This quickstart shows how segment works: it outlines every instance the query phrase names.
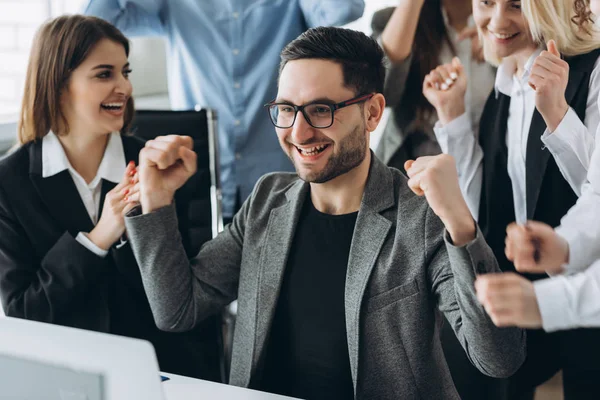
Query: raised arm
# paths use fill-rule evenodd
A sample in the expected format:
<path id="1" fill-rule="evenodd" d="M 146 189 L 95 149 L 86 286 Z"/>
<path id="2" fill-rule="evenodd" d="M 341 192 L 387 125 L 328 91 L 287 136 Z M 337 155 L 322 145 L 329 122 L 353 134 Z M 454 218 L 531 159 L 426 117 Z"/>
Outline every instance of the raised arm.
<path id="1" fill-rule="evenodd" d="M 587 176 L 588 182 L 584 185 L 582 195 L 577 202 L 561 220 L 561 225 L 556 228 L 556 233 L 568 243 L 569 250 L 568 257 L 568 262 L 565 266 L 566 272 L 575 272 L 582 271 L 598 259 L 600 259 L 600 215 L 597 211 L 600 206 L 600 152 L 597 148 L 593 153 L 589 171 Z"/>
<path id="2" fill-rule="evenodd" d="M 498 329 L 477 299 L 477 295 L 474 284 L 477 276 L 500 272 L 495 257 L 485 241 L 481 232 L 477 231 L 475 239 L 463 246 L 454 246 L 446 234 L 444 241 L 431 256 L 429 266 L 431 284 L 440 310 L 445 315 L 472 364 L 486 375 L 499 378 L 509 377 L 515 373 L 525 360 L 525 331 L 516 328 Z M 436 249 L 437 238 L 429 237 L 428 250 Z"/>
<path id="3" fill-rule="evenodd" d="M 434 128 L 435 134 L 443 153 L 453 156 L 456 162 L 460 187 L 473 218 L 478 219 L 483 177 L 483 151 L 480 146 L 469 117 L 466 112 L 465 95 L 468 82 L 464 68 L 459 59 L 455 58 L 451 64 L 441 65 L 425 77 L 423 84 L 423 93 L 428 100 L 435 108 L 439 119 Z"/>
<path id="4" fill-rule="evenodd" d="M 395 9 L 381 34 L 381 42 L 385 52 L 392 64 L 397 64 L 407 59 L 412 52 L 413 44 L 420 14 L 425 0 L 399 0 Z"/>
<path id="5" fill-rule="evenodd" d="M 167 9 L 166 0 L 89 0 L 82 10 L 84 14 L 96 16 L 106 20 L 114 25 L 122 31 L 126 36 L 145 36 L 162 35 L 164 32 L 164 21 L 166 17 Z"/>
<path id="6" fill-rule="evenodd" d="M 549 332 L 558 330 L 588 327 L 600 327 L 600 260 L 596 262 L 584 272 L 570 276 L 560 276 L 534 282 L 535 292 L 540 311 L 543 329 Z"/>
<path id="7" fill-rule="evenodd" d="M 431 289 L 437 300 L 439 310 L 445 314 L 471 362 L 484 374 L 494 377 L 507 377 L 512 375 L 521 365 L 525 357 L 525 333 L 519 329 L 498 330 L 477 300 L 474 284 L 477 275 L 500 271 L 496 259 L 476 225 L 460 192 L 454 162 L 450 156 L 443 154 L 438 156 L 418 158 L 414 163 L 407 162 L 407 172 L 410 178 L 409 185 L 416 194 L 425 196 L 430 206 L 424 226 L 425 254 Z"/>
<path id="8" fill-rule="evenodd" d="M 321 26 L 338 26 L 347 24 L 359 18 L 363 15 L 364 7 L 364 0 L 300 0 L 300 6 L 307 24 L 309 28 Z"/>
<path id="9" fill-rule="evenodd" d="M 598 110 L 598 96 L 600 92 L 600 70 L 597 64 L 590 77 L 585 119 L 581 120 L 573 109 L 569 107 L 564 95 L 570 75 L 569 64 L 562 59 L 553 40 L 548 42 L 548 51 L 544 51 L 536 58 L 531 71 L 530 83 L 535 89 L 536 107 L 545 120 L 547 128 L 541 139 L 552 154 L 562 174 L 577 195 L 581 196 L 583 187 L 590 165 L 591 156 L 595 145 L 595 134 L 600 122 L 600 114 Z"/>
<path id="10" fill-rule="evenodd" d="M 130 242 L 141 272 L 142 280 L 158 329 L 169 331 L 188 331 L 192 329 L 205 318 L 217 312 L 236 298 L 238 285 L 244 234 L 243 208 L 236 216 L 231 224 L 216 238 L 206 243 L 195 258 L 188 259 L 178 230 L 176 212 L 174 206 L 170 205 L 147 214 L 127 217 L 126 222 Z"/>
<path id="11" fill-rule="evenodd" d="M 532 221 L 525 228 L 512 223 L 507 229 L 507 255 L 514 263 L 518 270 L 525 272 L 557 274 L 564 273 L 570 274 L 583 271 L 600 258 L 600 214 L 596 211 L 600 205 L 600 151 L 594 150 L 587 177 L 588 181 L 583 187 L 583 193 L 576 203 L 561 220 L 561 225 L 555 229 L 543 223 Z"/>
<path id="12" fill-rule="evenodd" d="M 420 0 L 411 1 L 401 0 L 395 8 L 390 7 L 377 11 L 373 16 L 371 24 L 373 31 L 373 35 L 378 41 L 384 50 L 389 60 L 385 78 L 384 91 L 387 106 L 396 107 L 402 100 L 412 61 L 412 49 L 418 21 L 424 1 Z"/>
<path id="13" fill-rule="evenodd" d="M 566 329 L 572 329 L 588 327 L 600 327 L 600 266 L 599 260 L 584 272 L 568 276 L 562 275 L 532 282 L 515 273 L 495 274 L 484 275 L 478 278 L 476 284 L 478 297 L 496 325 L 500 327 L 508 327 L 515 326 L 533 329 L 538 329 L 542 328 L 548 332 Z"/>
<path id="14" fill-rule="evenodd" d="M 192 138 L 172 135 L 149 141 L 141 152 L 138 170 L 140 184 L 138 193 L 130 195 L 130 202 L 141 201 L 140 215 L 130 215 L 125 219 L 130 242 L 141 272 L 143 284 L 157 325 L 161 330 L 176 331 L 186 331 L 192 329 L 200 322 L 236 298 L 248 202 L 235 217 L 233 222 L 218 237 L 204 245 L 197 256 L 190 261 L 187 257 L 177 225 L 176 211 L 173 202 L 174 194 L 196 171 L 196 155 L 192 150 Z"/>

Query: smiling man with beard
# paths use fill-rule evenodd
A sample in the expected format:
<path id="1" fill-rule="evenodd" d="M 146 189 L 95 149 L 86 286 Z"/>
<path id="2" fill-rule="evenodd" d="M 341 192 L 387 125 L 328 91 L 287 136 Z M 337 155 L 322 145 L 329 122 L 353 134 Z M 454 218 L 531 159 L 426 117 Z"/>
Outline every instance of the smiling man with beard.
<path id="1" fill-rule="evenodd" d="M 233 300 L 238 299 L 238 315 L 233 346 L 230 384 L 310 399 L 458 398 L 438 339 L 442 311 L 455 331 L 472 362 L 485 374 L 497 377 L 510 376 L 524 360 L 524 333 L 518 328 L 497 329 L 477 301 L 474 286 L 476 274 L 499 271 L 497 263 L 478 229 L 460 192 L 454 161 L 448 156 L 414 164 L 411 180 L 380 162 L 369 150 L 369 136 L 379 123 L 386 103 L 382 93 L 385 71 L 382 51 L 375 41 L 358 32 L 337 28 L 318 28 L 307 31 L 283 49 L 277 99 L 266 105 L 281 145 L 295 165 L 296 173 L 265 174 L 231 224 L 216 238 L 205 245 L 194 259 L 188 260 L 178 235 L 172 192 L 194 173 L 196 162 L 189 137 L 169 136 L 149 142 L 140 155 L 140 192 L 131 195 L 131 201 L 140 201 L 141 207 L 126 219 L 128 234 L 141 269 L 144 284 L 158 327 L 171 331 L 186 331 Z"/>

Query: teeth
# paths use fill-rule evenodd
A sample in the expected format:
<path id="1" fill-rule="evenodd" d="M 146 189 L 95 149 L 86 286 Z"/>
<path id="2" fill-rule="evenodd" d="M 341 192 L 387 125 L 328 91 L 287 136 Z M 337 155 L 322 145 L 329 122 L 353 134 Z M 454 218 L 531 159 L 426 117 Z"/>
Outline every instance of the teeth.
<path id="1" fill-rule="evenodd" d="M 303 155 L 311 156 L 316 154 L 320 152 L 328 146 L 326 145 L 320 145 L 322 146 L 317 146 L 310 148 L 306 149 L 298 148 Z"/>
<path id="2" fill-rule="evenodd" d="M 500 39 L 508 39 L 515 36 L 517 34 L 503 34 L 492 32 L 491 32 L 494 36 Z"/>
<path id="3" fill-rule="evenodd" d="M 125 103 L 105 103 L 101 106 L 108 108 L 122 108 L 124 104 Z"/>

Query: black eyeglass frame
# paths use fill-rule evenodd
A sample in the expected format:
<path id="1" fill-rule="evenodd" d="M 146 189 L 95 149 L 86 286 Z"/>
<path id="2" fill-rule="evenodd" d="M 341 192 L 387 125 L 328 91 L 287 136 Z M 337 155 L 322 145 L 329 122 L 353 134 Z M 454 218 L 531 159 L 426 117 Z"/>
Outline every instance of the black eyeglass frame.
<path id="1" fill-rule="evenodd" d="M 295 123 L 298 112 L 302 112 L 303 116 L 310 126 L 317 129 L 325 129 L 331 127 L 333 124 L 335 111 L 352 105 L 361 103 L 366 101 L 373 97 L 375 93 L 362 95 L 334 104 L 330 104 L 317 101 L 318 102 L 313 102 L 300 106 L 283 102 L 278 103 L 274 101 L 264 105 L 267 109 L 271 121 L 274 126 L 281 129 L 290 129 Z M 331 122 L 326 126 L 314 126 L 309 117 L 305 112 L 304 109 L 315 104 L 323 105 L 329 107 L 331 111 Z M 280 126 L 273 120 L 273 116 L 270 109 L 275 106 L 280 106 L 282 105 L 291 106 L 294 110 L 294 117 L 291 124 L 288 126 Z"/>

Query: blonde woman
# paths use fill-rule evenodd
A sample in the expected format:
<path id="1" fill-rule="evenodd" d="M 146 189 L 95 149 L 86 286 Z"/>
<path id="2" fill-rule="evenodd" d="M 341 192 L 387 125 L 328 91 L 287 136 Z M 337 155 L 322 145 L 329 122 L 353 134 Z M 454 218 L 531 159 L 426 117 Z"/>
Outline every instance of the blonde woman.
<path id="1" fill-rule="evenodd" d="M 514 221 L 521 224 L 531 218 L 555 226 L 575 203 L 585 181 L 599 120 L 597 103 L 600 86 L 600 68 L 598 64 L 600 41 L 589 10 L 589 0 L 531 0 L 525 1 L 493 0 L 474 1 L 473 12 L 487 61 L 499 66 L 494 91 L 489 98 L 481 118 L 479 136 L 472 131 L 464 114 L 464 92 L 468 83 L 459 61 L 439 67 L 427 76 L 423 85 L 424 94 L 436 109 L 440 121 L 436 127 L 436 136 L 443 151 L 456 157 L 461 188 L 471 209 L 504 271 L 514 271 L 514 267 L 504 254 L 505 228 Z M 597 361 L 600 357 L 600 330 L 582 330 L 548 334 L 537 330 L 528 331 L 528 359 L 519 372 L 511 379 L 510 398 L 532 398 L 535 387 L 563 369 L 565 399 L 583 398 L 591 393 L 600 393 L 600 383 L 597 379 L 600 369 Z M 454 82 L 447 90 L 438 89 L 440 82 L 450 79 Z M 413 165 L 407 174 L 414 177 L 418 172 Z M 538 279 L 543 275 L 531 275 L 530 279 Z"/>

